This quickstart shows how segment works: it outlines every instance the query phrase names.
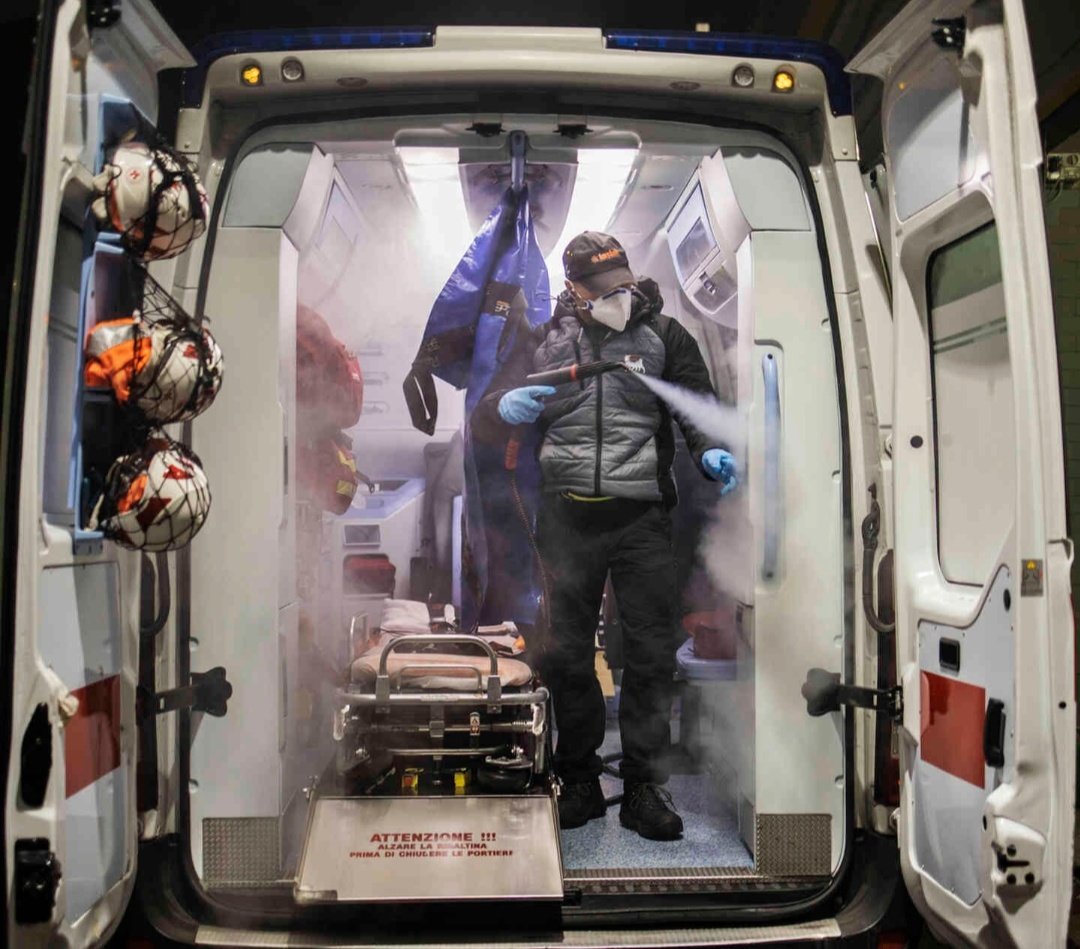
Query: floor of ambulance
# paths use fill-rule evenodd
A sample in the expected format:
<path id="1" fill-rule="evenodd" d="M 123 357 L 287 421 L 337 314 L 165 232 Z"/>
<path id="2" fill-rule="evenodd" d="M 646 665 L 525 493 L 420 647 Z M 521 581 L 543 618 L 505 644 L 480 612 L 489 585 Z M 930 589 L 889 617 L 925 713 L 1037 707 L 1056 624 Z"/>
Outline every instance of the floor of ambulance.
<path id="1" fill-rule="evenodd" d="M 650 841 L 623 827 L 619 820 L 619 804 L 609 805 L 605 817 L 592 820 L 582 827 L 561 831 L 562 857 L 565 871 L 603 869 L 748 868 L 753 866 L 753 860 L 739 836 L 736 813 L 721 797 L 716 776 L 708 773 L 673 773 L 667 785 L 677 811 L 683 819 L 684 831 L 682 838 L 675 841 Z M 617 722 L 609 721 L 605 742 L 601 750 L 602 755 L 614 753 L 621 747 Z M 605 773 L 601 779 L 606 798 L 622 793 L 622 781 Z"/>

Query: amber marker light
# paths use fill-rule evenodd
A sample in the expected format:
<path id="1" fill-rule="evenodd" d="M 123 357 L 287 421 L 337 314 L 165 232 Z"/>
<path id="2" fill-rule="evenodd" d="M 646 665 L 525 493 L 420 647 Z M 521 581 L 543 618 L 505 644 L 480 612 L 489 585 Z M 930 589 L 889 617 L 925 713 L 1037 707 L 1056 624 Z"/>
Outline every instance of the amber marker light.
<path id="1" fill-rule="evenodd" d="M 795 77 L 792 71 L 785 69 L 781 69 L 776 72 L 773 81 L 773 91 L 788 93 L 794 90 L 795 84 Z"/>
<path id="2" fill-rule="evenodd" d="M 240 74 L 242 84 L 250 87 L 262 85 L 262 71 L 260 66 L 256 64 L 250 64 L 243 67 Z"/>

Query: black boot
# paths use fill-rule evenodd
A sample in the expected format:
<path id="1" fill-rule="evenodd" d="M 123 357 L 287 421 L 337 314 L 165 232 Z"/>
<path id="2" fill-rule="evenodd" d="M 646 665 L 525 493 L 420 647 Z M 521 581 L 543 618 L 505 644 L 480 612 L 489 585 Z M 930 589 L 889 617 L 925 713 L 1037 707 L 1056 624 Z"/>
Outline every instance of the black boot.
<path id="1" fill-rule="evenodd" d="M 625 785 L 623 802 L 620 811 L 620 821 L 622 825 L 635 831 L 643 837 L 653 840 L 667 841 L 679 838 L 683 831 L 683 821 L 673 808 L 671 794 L 656 784 L 643 783 L 641 784 Z"/>
<path id="2" fill-rule="evenodd" d="M 598 777 L 589 781 L 564 784 L 558 799 L 558 806 L 560 827 L 564 829 L 580 827 L 592 819 L 604 816 L 606 809 L 606 804 Z"/>

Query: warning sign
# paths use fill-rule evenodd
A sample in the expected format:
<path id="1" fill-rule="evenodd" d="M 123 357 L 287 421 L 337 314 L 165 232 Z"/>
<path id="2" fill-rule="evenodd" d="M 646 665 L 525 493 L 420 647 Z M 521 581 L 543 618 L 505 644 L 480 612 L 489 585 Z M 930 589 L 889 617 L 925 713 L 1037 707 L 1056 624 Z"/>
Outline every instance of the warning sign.
<path id="1" fill-rule="evenodd" d="M 562 881 L 554 806 L 549 797 L 477 797 L 465 798 L 324 798 L 316 801 L 296 888 L 297 899 L 306 902 L 415 900 L 512 897 L 561 899 Z"/>
<path id="2" fill-rule="evenodd" d="M 373 846 L 369 849 L 350 852 L 350 859 L 382 859 L 419 857 L 460 859 L 465 858 L 507 858 L 515 856 L 513 849 L 504 849 L 498 846 L 498 832 L 482 832 L 478 835 L 472 831 L 430 832 L 389 832 L 372 834 L 369 843 Z"/>

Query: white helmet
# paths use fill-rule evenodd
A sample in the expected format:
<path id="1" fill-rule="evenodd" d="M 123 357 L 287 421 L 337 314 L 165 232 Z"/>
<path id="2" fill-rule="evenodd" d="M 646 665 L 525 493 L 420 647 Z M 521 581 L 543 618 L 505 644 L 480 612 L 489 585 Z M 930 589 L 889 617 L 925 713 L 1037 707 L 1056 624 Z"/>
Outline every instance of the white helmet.
<path id="1" fill-rule="evenodd" d="M 187 448 L 158 430 L 137 450 L 116 460 L 107 472 L 103 494 L 95 506 L 88 527 L 101 531 L 122 546 L 151 552 L 175 550 L 189 543 L 205 522 L 211 505 L 211 495 L 206 475 L 197 456 Z"/>
<path id="2" fill-rule="evenodd" d="M 189 420 L 200 414 L 212 403 L 221 385 L 224 369 L 222 352 L 208 328 L 195 322 L 149 274 L 143 273 L 143 292 L 139 310 L 131 317 L 97 324 L 86 336 L 84 372 L 86 385 L 93 387 L 111 386 L 120 404 L 138 409 L 146 420 L 162 424 Z"/>
<path id="3" fill-rule="evenodd" d="M 163 423 L 184 421 L 196 417 L 212 403 L 220 387 L 224 368 L 221 350 L 208 329 L 187 321 L 164 320 L 150 325 L 141 320 L 137 331 L 151 343 L 149 357 L 136 374 L 132 382 L 130 401 L 149 419 Z"/>
<path id="4" fill-rule="evenodd" d="M 176 256 L 204 232 L 208 216 L 208 200 L 206 192 L 187 160 L 165 146 L 151 147 L 141 142 L 133 141 L 116 147 L 108 157 L 102 171 L 94 180 L 98 195 L 91 207 L 101 227 L 110 227 L 121 234 L 125 247 L 141 260 L 160 260 Z"/>

